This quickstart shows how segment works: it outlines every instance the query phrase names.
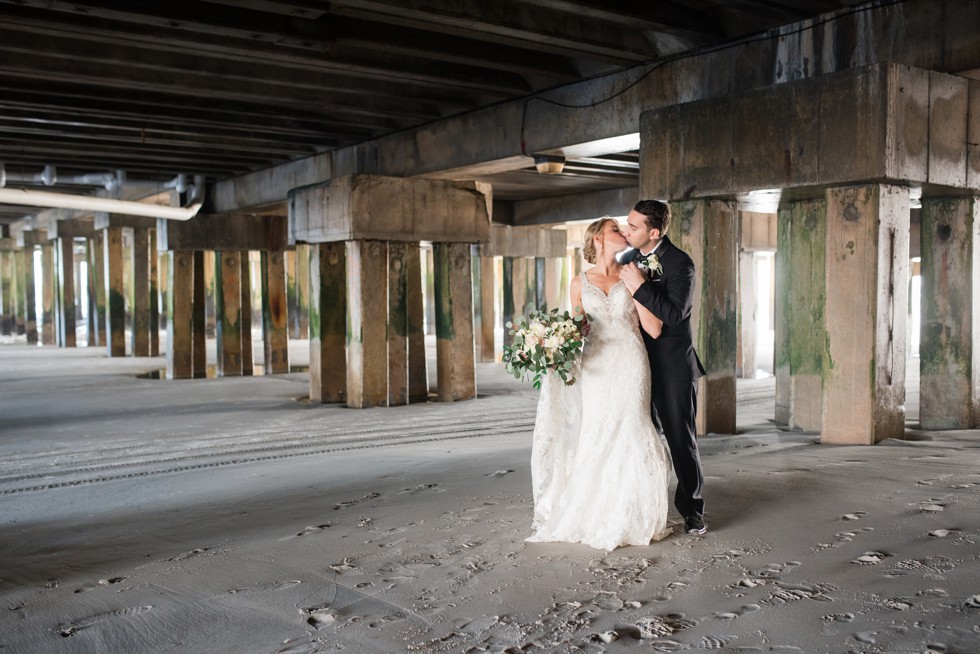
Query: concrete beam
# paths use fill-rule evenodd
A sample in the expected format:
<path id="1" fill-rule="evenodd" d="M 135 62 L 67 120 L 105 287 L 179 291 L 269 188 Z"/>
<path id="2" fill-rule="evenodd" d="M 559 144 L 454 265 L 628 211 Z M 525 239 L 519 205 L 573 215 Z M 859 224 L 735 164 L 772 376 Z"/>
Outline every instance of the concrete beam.
<path id="1" fill-rule="evenodd" d="M 604 216 L 626 216 L 639 199 L 639 189 L 635 186 L 622 188 L 548 198 L 509 202 L 511 223 L 516 226 L 541 225 L 578 221 L 594 220 Z M 498 208 L 494 206 L 496 221 Z"/>
<path id="2" fill-rule="evenodd" d="M 522 122 L 529 152 L 563 152 L 570 157 L 626 151 L 619 139 L 636 137 L 642 112 L 830 74 L 856 67 L 893 62 L 917 68 L 955 74 L 975 68 L 980 56 L 980 41 L 976 37 L 976 25 L 980 24 L 980 5 L 972 0 L 909 0 L 898 5 L 872 6 L 785 26 L 772 34 L 772 38 L 731 45 L 724 49 L 642 67 L 569 85 L 541 94 L 542 98 L 572 105 L 568 107 L 522 99 L 453 117 L 355 146 L 328 152 L 217 183 L 211 197 L 217 212 L 232 212 L 282 201 L 289 190 L 346 175 L 365 173 L 403 177 L 420 176 L 466 179 L 527 166 L 528 158 L 521 153 Z M 583 106 L 583 99 L 593 99 L 593 104 Z"/>
<path id="3" fill-rule="evenodd" d="M 355 240 L 461 242 L 485 242 L 489 240 L 491 199 L 485 185 L 437 180 L 408 179 L 368 175 L 354 175 L 334 179 L 325 183 L 295 189 L 289 192 L 289 243 L 316 243 Z"/>
<path id="4" fill-rule="evenodd" d="M 729 196 L 759 189 L 821 187 L 873 180 L 965 187 L 970 163 L 967 147 L 969 122 L 967 79 L 893 64 L 882 64 L 744 92 L 729 97 L 679 105 L 645 113 L 641 120 L 641 137 L 656 147 L 644 148 L 641 163 L 643 186 L 656 197 L 680 198 Z"/>
<path id="5" fill-rule="evenodd" d="M 567 236 L 564 230 L 539 227 L 515 227 L 494 225 L 490 231 L 490 242 L 480 246 L 480 255 L 486 257 L 497 256 L 520 257 L 542 257 L 559 258 L 567 255 Z"/>
<path id="6" fill-rule="evenodd" d="M 190 250 L 240 251 L 255 250 L 284 250 L 287 246 L 287 221 L 285 217 L 277 216 L 261 216 L 200 214 L 193 219 L 184 222 L 178 221 L 156 220 L 158 252 Z"/>

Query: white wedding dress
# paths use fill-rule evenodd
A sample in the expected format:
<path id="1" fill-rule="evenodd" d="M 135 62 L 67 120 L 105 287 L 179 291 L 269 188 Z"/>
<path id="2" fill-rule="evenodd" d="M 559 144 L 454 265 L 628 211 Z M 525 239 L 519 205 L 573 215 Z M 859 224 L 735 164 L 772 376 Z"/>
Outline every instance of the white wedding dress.
<path id="1" fill-rule="evenodd" d="M 646 545 L 671 533 L 666 527 L 670 462 L 668 450 L 650 417 L 650 370 L 635 307 L 627 288 L 621 281 L 611 288 L 608 296 L 581 274 L 583 309 L 593 318 L 574 385 L 566 387 L 556 376 L 548 374 L 540 395 L 533 438 L 531 469 L 535 507 L 533 533 L 527 540 L 534 542 L 576 542 L 607 551 L 623 545 Z"/>

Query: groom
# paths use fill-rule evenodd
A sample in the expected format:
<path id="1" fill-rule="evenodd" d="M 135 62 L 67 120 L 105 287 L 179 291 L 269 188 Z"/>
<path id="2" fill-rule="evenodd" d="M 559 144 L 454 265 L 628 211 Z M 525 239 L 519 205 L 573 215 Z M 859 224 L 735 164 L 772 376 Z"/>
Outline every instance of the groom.
<path id="1" fill-rule="evenodd" d="M 624 235 L 635 249 L 621 270 L 620 277 L 635 300 L 663 322 L 663 332 L 656 340 L 642 330 L 652 374 L 652 420 L 664 435 L 668 443 L 677 480 L 675 505 L 685 520 L 685 532 L 700 535 L 708 531 L 703 519 L 704 505 L 702 498 L 703 478 L 695 433 L 697 379 L 706 374 L 693 346 L 690 320 L 695 282 L 695 266 L 689 255 L 672 244 L 666 235 L 671 219 L 670 205 L 659 200 L 641 200 L 629 214 Z"/>

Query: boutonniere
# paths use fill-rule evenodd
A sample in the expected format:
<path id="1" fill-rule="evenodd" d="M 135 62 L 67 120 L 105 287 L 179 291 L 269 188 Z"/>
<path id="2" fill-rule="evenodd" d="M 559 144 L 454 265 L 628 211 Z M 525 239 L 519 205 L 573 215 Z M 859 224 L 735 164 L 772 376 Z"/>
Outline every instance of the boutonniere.
<path id="1" fill-rule="evenodd" d="M 642 257 L 638 260 L 638 265 L 647 268 L 658 275 L 663 275 L 663 269 L 658 256 L 651 252 L 648 256 Z"/>

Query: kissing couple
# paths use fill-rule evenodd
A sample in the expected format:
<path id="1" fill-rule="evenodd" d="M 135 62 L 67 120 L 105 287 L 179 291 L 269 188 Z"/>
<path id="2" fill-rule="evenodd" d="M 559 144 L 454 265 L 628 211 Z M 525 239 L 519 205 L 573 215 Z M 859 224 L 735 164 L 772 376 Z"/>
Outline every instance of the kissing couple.
<path id="1" fill-rule="evenodd" d="M 673 504 L 684 519 L 684 532 L 695 535 L 705 534 L 702 470 L 695 433 L 697 379 L 706 373 L 693 347 L 690 319 L 695 282 L 695 267 L 691 258 L 665 236 L 671 221 L 670 205 L 658 200 L 641 200 L 628 215 L 626 226 L 605 216 L 587 227 L 582 256 L 594 266 L 572 279 L 569 293 L 575 314 L 589 314 L 589 330 L 573 386 L 565 386 L 553 375 L 547 375 L 538 403 L 531 457 L 534 515 L 531 542 L 576 542 L 607 551 L 626 545 L 647 545 L 672 533 L 667 526 L 669 470 L 672 464 L 678 481 Z"/>

